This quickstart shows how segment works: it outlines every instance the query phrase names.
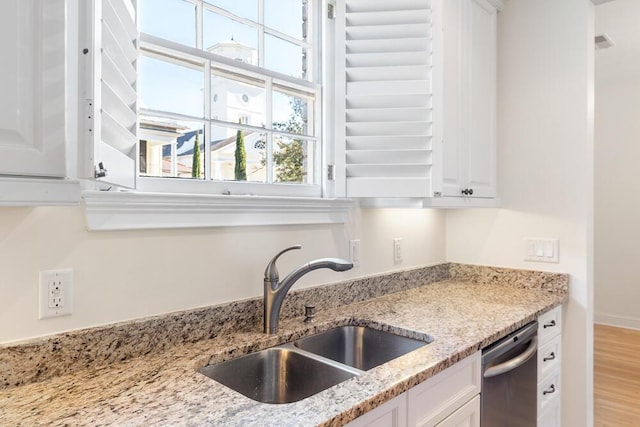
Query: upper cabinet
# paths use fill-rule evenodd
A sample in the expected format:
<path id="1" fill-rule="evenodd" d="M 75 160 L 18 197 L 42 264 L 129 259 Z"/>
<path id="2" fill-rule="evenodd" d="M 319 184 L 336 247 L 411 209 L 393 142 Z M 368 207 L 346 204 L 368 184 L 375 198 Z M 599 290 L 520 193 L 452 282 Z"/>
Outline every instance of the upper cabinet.
<path id="1" fill-rule="evenodd" d="M 405 199 L 414 206 L 486 206 L 495 204 L 496 190 L 496 98 L 497 12 L 502 4 L 500 0 L 406 0 L 395 2 L 373 2 L 361 0 L 345 0 L 337 3 L 336 37 L 336 100 L 345 100 L 336 104 L 336 166 L 345 175 L 337 182 L 337 195 L 369 199 L 375 204 L 387 205 Z"/>
<path id="2" fill-rule="evenodd" d="M 79 184 L 66 180 L 65 148 L 68 135 L 66 43 L 65 20 L 65 0 L 5 0 L 0 15 L 0 51 L 5 60 L 0 68 L 0 167 L 0 205 L 59 204 L 79 202 Z"/>
<path id="3" fill-rule="evenodd" d="M 486 0 L 448 0 L 441 2 L 443 27 L 442 62 L 443 67 L 442 88 L 443 133 L 442 138 L 443 157 L 442 182 L 442 196 L 450 197 L 494 198 L 496 194 L 496 116 L 497 10 L 495 5 Z"/>

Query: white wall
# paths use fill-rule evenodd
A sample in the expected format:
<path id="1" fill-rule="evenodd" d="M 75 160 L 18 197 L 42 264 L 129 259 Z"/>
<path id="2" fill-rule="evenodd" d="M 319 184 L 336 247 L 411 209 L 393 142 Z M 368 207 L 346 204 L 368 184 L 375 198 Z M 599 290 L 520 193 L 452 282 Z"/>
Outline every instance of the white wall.
<path id="1" fill-rule="evenodd" d="M 85 230 L 83 212 L 80 207 L 43 207 L 39 208 L 0 208 L 0 344 L 49 334 L 262 295 L 262 278 L 266 264 L 275 253 L 288 245 L 303 244 L 303 250 L 287 253 L 277 264 L 282 275 L 304 262 L 321 257 L 348 257 L 348 239 L 360 237 L 362 249 L 361 266 L 344 273 L 322 270 L 314 271 L 303 278 L 295 288 L 333 282 L 348 278 L 413 267 L 443 263 L 445 255 L 445 213 L 440 211 L 420 210 L 356 210 L 350 223 L 345 225 L 260 227 L 126 232 L 89 232 Z M 73 268 L 75 275 L 75 304 L 73 316 L 38 320 L 37 287 L 39 270 Z M 403 237 L 404 261 L 398 265 L 393 263 L 392 242 L 393 237 Z"/>
<path id="2" fill-rule="evenodd" d="M 591 426 L 593 422 L 592 407 L 592 316 L 591 237 L 593 185 L 592 177 L 593 135 L 592 127 L 593 79 L 593 28 L 592 5 L 586 0 L 510 0 L 499 15 L 498 180 L 503 209 L 451 211 L 447 216 L 447 261 L 565 272 L 570 274 L 570 300 L 563 311 L 565 324 L 563 330 L 563 426 Z M 560 239 L 560 264 L 527 263 L 523 261 L 525 237 L 555 237 Z"/>
<path id="3" fill-rule="evenodd" d="M 640 223 L 640 198 L 634 196 L 640 176 L 640 2 L 636 0 L 619 0 L 596 7 L 596 34 L 607 33 L 617 45 L 612 48 L 596 51 L 595 110 L 595 322 L 640 329 L 640 271 L 637 266 L 640 255 Z"/>

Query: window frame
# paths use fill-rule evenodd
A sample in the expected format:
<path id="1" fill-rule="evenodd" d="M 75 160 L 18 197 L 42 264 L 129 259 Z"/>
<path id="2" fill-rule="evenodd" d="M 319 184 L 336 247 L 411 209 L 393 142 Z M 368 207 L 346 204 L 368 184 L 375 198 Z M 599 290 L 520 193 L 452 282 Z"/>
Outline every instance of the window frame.
<path id="1" fill-rule="evenodd" d="M 233 182 L 234 192 L 211 194 L 211 182 L 189 182 L 193 186 L 187 190 L 184 185 L 187 180 L 177 179 L 148 178 L 141 184 L 139 174 L 139 154 L 135 158 L 135 187 L 131 189 L 110 185 L 108 180 L 95 179 L 94 173 L 102 157 L 95 147 L 99 140 L 86 132 L 88 127 L 93 125 L 93 119 L 87 121 L 85 106 L 92 93 L 91 87 L 94 82 L 96 42 L 95 29 L 100 23 L 95 19 L 95 7 L 83 2 L 70 2 L 71 13 L 77 9 L 79 36 L 70 38 L 70 48 L 86 52 L 70 64 L 71 70 L 78 66 L 79 86 L 76 118 L 79 144 L 78 149 L 78 175 L 82 184 L 81 204 L 85 213 L 87 230 L 96 231 L 193 228 L 210 227 L 265 226 L 330 224 L 344 224 L 349 222 L 357 203 L 350 199 L 335 197 L 336 181 L 328 178 L 327 165 L 335 163 L 333 104 L 336 96 L 333 89 L 335 80 L 333 49 L 335 20 L 328 18 L 331 0 L 314 0 L 316 5 L 315 24 L 320 36 L 315 39 L 315 52 L 324 59 L 315 63 L 321 97 L 317 96 L 316 121 L 317 136 L 322 142 L 317 154 L 321 158 L 320 167 L 316 168 L 318 196 L 310 197 L 295 192 L 302 186 L 282 183 L 274 187 L 283 189 L 286 194 L 256 195 L 253 188 L 243 188 L 244 183 Z M 233 60 L 222 57 L 220 63 Z M 92 0 L 99 4 L 107 0 Z M 234 63 L 235 67 L 247 65 Z"/>
<path id="2" fill-rule="evenodd" d="M 201 0 L 183 0 L 195 5 L 196 11 L 196 48 L 141 32 L 139 42 L 139 56 L 159 57 L 171 63 L 170 56 L 177 57 L 174 63 L 184 65 L 181 60 L 189 60 L 203 63 L 204 77 L 204 118 L 139 108 L 138 117 L 147 116 L 204 123 L 204 135 L 211 135 L 212 125 L 265 133 L 268 139 L 267 182 L 228 181 L 211 179 L 211 165 L 210 138 L 204 137 L 204 162 L 205 177 L 201 180 L 173 177 L 154 177 L 141 175 L 138 160 L 135 173 L 136 190 L 143 192 L 160 192 L 202 194 L 244 195 L 296 197 L 324 197 L 324 172 L 326 168 L 326 157 L 325 121 L 330 118 L 323 113 L 324 70 L 329 69 L 323 62 L 332 58 L 327 56 L 322 9 L 326 9 L 323 0 L 309 0 L 308 31 L 313 31 L 312 43 L 297 42 L 312 49 L 310 76 L 308 81 L 254 65 L 241 62 L 202 49 L 202 22 L 204 10 L 209 10 L 242 22 L 249 21 Z M 213 118 L 211 114 L 211 99 L 210 80 L 214 67 L 265 81 L 265 128 L 233 123 Z M 312 94 L 315 98 L 313 108 L 314 113 L 313 121 L 314 135 L 298 135 L 273 129 L 271 122 L 271 93 L 273 86 L 281 86 L 296 91 Z M 272 156 L 275 134 L 298 139 L 313 141 L 314 157 L 312 184 L 274 182 Z M 267 27 L 262 18 L 258 17 L 261 27 L 259 31 L 259 64 L 264 64 L 264 34 L 271 34 L 291 42 L 292 37 Z M 261 12 L 265 0 L 258 0 Z"/>

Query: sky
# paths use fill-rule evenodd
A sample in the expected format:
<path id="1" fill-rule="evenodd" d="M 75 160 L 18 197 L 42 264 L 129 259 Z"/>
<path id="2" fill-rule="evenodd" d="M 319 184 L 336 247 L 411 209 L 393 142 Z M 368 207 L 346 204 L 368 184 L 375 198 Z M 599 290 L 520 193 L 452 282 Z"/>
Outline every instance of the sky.
<path id="1" fill-rule="evenodd" d="M 139 64 L 141 101 L 144 107 L 202 117 L 203 113 L 203 89 L 204 72 L 167 63 L 143 56 Z M 140 31 L 160 37 L 192 47 L 196 47 L 196 32 L 195 28 L 196 16 L 194 4 L 184 0 L 139 0 L 139 25 Z M 203 16 L 203 46 L 207 48 L 219 42 L 233 39 L 238 42 L 257 48 L 258 42 L 258 30 L 205 9 Z M 301 16 L 302 0 L 264 0 L 265 25 L 299 39 L 302 37 Z M 265 33 L 265 67 L 290 75 L 301 77 L 301 48 Z M 257 20 L 258 10 L 258 0 L 212 0 L 208 2 L 247 19 Z M 274 102 L 274 121 L 284 121 L 289 117 L 290 108 L 286 97 L 275 97 Z"/>

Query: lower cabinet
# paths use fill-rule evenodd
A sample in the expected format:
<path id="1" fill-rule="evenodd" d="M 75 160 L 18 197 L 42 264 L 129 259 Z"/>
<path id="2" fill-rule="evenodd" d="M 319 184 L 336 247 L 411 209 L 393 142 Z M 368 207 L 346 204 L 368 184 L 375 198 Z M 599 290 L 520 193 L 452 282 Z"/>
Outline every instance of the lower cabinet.
<path id="1" fill-rule="evenodd" d="M 538 421 L 538 427 L 561 427 L 561 419 L 560 400 L 556 399 L 551 405 L 547 406 L 539 416 Z"/>
<path id="2" fill-rule="evenodd" d="M 356 419 L 347 425 L 349 427 L 407 427 L 407 392 L 400 395 Z"/>
<path id="3" fill-rule="evenodd" d="M 423 427 L 460 427 L 467 426 L 478 427 L 480 419 L 480 409 L 479 396 L 481 384 L 481 353 L 477 352 L 424 382 L 348 424 L 349 427 L 394 427 L 398 426 Z"/>
<path id="4" fill-rule="evenodd" d="M 562 318 L 561 313 L 561 305 L 538 317 L 538 372 L 537 401 L 538 427 L 561 427 L 561 367 L 562 351 L 561 342 L 562 338 L 561 333 Z"/>
<path id="5" fill-rule="evenodd" d="M 436 427 L 480 427 L 480 396 L 475 396 L 475 397 L 442 421 L 443 422 L 438 423 Z"/>

